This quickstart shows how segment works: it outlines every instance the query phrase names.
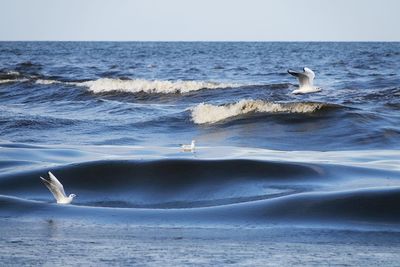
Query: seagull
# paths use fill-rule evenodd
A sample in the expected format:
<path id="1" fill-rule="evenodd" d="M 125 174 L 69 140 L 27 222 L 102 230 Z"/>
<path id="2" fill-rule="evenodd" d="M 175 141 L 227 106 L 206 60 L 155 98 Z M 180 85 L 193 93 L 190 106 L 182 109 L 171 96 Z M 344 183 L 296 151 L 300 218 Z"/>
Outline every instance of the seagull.
<path id="1" fill-rule="evenodd" d="M 45 185 L 48 188 L 55 198 L 58 204 L 70 204 L 76 195 L 75 194 L 71 194 L 67 197 L 64 190 L 63 186 L 55 176 L 49 171 L 48 173 L 49 175 L 49 179 L 46 179 L 42 177 L 40 177 L 42 181 Z"/>
<path id="2" fill-rule="evenodd" d="M 192 140 L 190 145 L 186 144 L 181 145 L 182 150 L 186 152 L 193 152 L 195 149 L 195 140 Z"/>
<path id="3" fill-rule="evenodd" d="M 303 67 L 303 72 L 300 72 L 289 70 L 287 72 L 292 75 L 298 78 L 300 84 L 299 89 L 294 90 L 292 93 L 295 94 L 304 94 L 309 93 L 320 92 L 321 90 L 320 88 L 313 86 L 313 81 L 315 77 L 315 73 L 310 69 L 306 67 L 304 69 Z"/>

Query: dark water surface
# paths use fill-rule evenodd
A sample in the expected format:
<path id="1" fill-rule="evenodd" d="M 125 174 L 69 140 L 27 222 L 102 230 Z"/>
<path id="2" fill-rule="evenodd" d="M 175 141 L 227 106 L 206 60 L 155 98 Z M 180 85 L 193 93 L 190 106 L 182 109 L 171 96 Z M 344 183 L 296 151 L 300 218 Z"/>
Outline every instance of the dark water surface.
<path id="1" fill-rule="evenodd" d="M 243 266 L 288 264 L 324 265 L 327 246 L 339 258 L 331 264 L 349 264 L 384 263 L 390 266 L 399 261 L 400 202 L 400 43 L 265 43 L 49 42 L 0 42 L 0 215 L 2 250 L 9 254 L 0 254 L 0 260 L 9 265 L 24 246 L 39 247 L 51 244 L 61 249 L 61 242 L 76 241 L 84 254 L 104 253 L 119 240 L 126 245 L 126 252 L 134 250 L 134 258 L 110 256 L 117 265 L 145 264 L 216 265 L 234 264 Z M 50 170 L 63 182 L 66 192 L 78 195 L 71 206 L 55 205 L 51 195 L 39 180 Z M 322 92 L 306 95 L 291 95 L 298 82 L 286 72 L 288 68 L 301 70 L 305 65 L 316 72 L 315 84 L 322 88 Z M 45 263 L 35 256 L 35 249 L 30 249 L 20 263 L 35 264 L 66 265 L 62 251 Z M 197 243 L 199 254 L 182 261 L 170 261 L 178 255 L 164 252 L 181 246 L 189 247 Z M 180 151 L 180 145 L 194 139 L 198 142 L 195 153 Z M 107 265 L 107 261 L 92 254 L 92 263 Z M 147 244 L 143 249 L 128 244 L 133 240 Z M 146 259 L 143 251 L 159 251 Z M 91 242 L 83 243 L 82 233 L 87 233 Z M 271 263 L 262 261 L 263 256 L 272 258 Z M 296 253 L 302 256 L 295 260 L 289 258 Z M 158 246 L 159 239 L 168 245 Z M 220 258 L 211 260 L 218 251 Z M 315 254 L 302 251 L 306 247 Z M 242 241 L 247 246 L 235 246 Z"/>

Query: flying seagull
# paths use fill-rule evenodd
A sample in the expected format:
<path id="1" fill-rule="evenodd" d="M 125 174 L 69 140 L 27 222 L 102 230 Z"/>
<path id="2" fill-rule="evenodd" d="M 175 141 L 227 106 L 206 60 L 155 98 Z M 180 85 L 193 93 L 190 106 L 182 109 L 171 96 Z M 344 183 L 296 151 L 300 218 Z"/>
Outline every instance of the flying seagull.
<path id="1" fill-rule="evenodd" d="M 64 190 L 63 186 L 55 176 L 49 171 L 48 173 L 49 175 L 49 179 L 46 179 L 42 177 L 40 177 L 42 181 L 45 185 L 48 188 L 55 198 L 58 204 L 70 204 L 76 195 L 75 194 L 71 194 L 67 197 Z"/>
<path id="2" fill-rule="evenodd" d="M 299 72 L 291 70 L 286 71 L 292 75 L 298 78 L 299 82 L 299 89 L 294 90 L 292 93 L 295 94 L 304 94 L 309 93 L 320 92 L 321 90 L 320 88 L 313 86 L 313 81 L 315 77 L 315 73 L 310 69 L 306 67 L 304 69 L 303 67 L 303 72 Z"/>
<path id="3" fill-rule="evenodd" d="M 195 140 L 192 140 L 190 145 L 186 144 L 181 145 L 182 150 L 186 152 L 193 152 L 195 149 Z"/>

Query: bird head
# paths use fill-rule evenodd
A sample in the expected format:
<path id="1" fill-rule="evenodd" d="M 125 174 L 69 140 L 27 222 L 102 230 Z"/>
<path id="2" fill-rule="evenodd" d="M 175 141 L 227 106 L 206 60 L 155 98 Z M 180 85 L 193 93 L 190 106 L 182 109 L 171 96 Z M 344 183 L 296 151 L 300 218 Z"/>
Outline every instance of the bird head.
<path id="1" fill-rule="evenodd" d="M 71 194 L 70 193 L 69 198 L 73 199 L 73 198 L 77 196 L 75 194 Z"/>

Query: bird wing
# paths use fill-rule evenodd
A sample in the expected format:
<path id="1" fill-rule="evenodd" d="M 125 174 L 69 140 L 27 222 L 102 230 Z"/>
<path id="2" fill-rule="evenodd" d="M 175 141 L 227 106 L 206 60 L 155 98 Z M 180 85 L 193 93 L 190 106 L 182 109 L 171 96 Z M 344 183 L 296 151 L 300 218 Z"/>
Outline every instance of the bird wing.
<path id="1" fill-rule="evenodd" d="M 301 72 L 294 71 L 292 70 L 288 70 L 288 73 L 298 78 L 300 86 L 301 87 L 312 86 L 313 80 L 315 76 L 315 74 L 310 70 L 312 72 L 305 72 L 307 71 Z M 306 67 L 305 69 L 307 69 Z"/>
<path id="2" fill-rule="evenodd" d="M 48 173 L 51 181 L 59 190 L 64 196 L 66 196 L 63 186 L 59 180 L 49 171 Z"/>
<path id="3" fill-rule="evenodd" d="M 311 83 L 312 83 L 315 77 L 315 73 L 310 69 L 306 67 L 303 69 L 305 74 L 309 77 Z"/>
<path id="4" fill-rule="evenodd" d="M 53 195 L 57 202 L 64 198 L 62 194 L 55 185 L 51 183 L 51 181 L 44 179 L 46 178 L 40 177 L 42 181 L 49 190 Z"/>
<path id="5" fill-rule="evenodd" d="M 315 78 L 315 74 L 312 70 L 308 68 L 304 68 L 303 71 L 304 69 L 304 74 L 306 74 L 307 75 L 309 80 L 310 80 L 310 86 L 314 85 L 313 84 L 314 78 Z"/>
<path id="6" fill-rule="evenodd" d="M 49 190 L 53 195 L 57 201 L 61 200 L 66 197 L 62 184 L 60 183 L 54 175 L 49 172 L 50 179 L 46 179 L 42 177 L 40 177 L 42 181 Z"/>

